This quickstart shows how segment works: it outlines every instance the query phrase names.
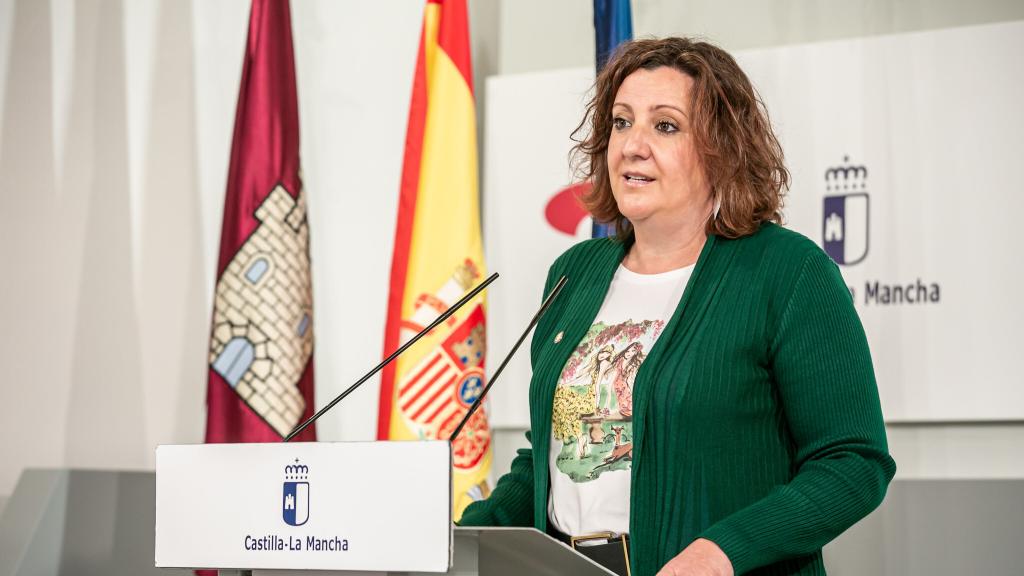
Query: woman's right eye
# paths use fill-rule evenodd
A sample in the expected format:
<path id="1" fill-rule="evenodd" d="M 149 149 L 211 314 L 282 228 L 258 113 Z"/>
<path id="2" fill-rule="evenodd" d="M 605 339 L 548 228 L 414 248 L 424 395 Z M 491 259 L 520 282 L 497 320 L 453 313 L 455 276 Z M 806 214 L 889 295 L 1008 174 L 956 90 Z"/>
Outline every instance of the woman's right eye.
<path id="1" fill-rule="evenodd" d="M 629 121 L 621 117 L 614 117 L 613 120 L 613 127 L 617 130 L 621 130 L 626 128 L 630 125 Z"/>

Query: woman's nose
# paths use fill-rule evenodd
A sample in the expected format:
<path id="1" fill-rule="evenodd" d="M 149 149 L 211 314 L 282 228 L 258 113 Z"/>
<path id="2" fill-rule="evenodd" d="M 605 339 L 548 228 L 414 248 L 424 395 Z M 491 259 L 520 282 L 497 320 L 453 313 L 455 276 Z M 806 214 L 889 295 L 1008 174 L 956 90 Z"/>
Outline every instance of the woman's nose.
<path id="1" fill-rule="evenodd" d="M 634 157 L 645 158 L 650 154 L 649 139 L 649 135 L 647 130 L 634 125 L 628 132 L 623 147 L 623 154 L 628 157 Z"/>

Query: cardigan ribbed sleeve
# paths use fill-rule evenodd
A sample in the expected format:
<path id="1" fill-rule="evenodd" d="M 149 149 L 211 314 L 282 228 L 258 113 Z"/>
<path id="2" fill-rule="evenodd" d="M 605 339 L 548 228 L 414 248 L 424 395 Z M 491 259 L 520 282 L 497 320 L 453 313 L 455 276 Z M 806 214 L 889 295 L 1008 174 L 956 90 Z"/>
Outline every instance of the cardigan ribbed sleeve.
<path id="1" fill-rule="evenodd" d="M 466 508 L 458 524 L 462 526 L 532 526 L 534 522 L 533 517 L 534 498 L 533 451 L 529 448 L 518 449 L 516 458 L 512 462 L 509 472 L 501 477 L 490 496 L 484 500 L 475 502 Z M 531 436 L 528 431 L 526 435 L 528 442 Z"/>
<path id="2" fill-rule="evenodd" d="M 791 557 L 811 554 L 875 508 L 883 499 L 887 485 L 895 473 L 895 462 L 888 456 L 883 421 L 866 337 L 847 288 L 836 266 L 818 249 L 807 254 L 784 306 L 768 322 L 769 361 L 782 409 L 793 440 L 795 476 L 763 497 L 712 524 L 700 536 L 716 543 L 730 559 L 737 575 Z"/>

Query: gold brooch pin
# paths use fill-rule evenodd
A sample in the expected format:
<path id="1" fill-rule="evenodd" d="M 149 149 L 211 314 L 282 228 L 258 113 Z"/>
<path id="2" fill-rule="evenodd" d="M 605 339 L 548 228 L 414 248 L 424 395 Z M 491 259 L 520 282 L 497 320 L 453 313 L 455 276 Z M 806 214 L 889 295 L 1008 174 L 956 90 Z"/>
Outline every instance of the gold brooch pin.
<path id="1" fill-rule="evenodd" d="M 559 331 L 554 338 L 554 343 L 556 344 L 560 342 L 563 339 L 564 333 L 563 331 Z"/>

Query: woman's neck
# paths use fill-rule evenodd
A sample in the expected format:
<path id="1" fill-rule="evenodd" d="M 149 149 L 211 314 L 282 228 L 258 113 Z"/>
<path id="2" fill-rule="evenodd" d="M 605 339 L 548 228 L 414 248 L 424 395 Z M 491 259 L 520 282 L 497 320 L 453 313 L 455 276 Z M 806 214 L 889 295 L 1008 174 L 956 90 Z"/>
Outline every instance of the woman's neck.
<path id="1" fill-rule="evenodd" d="M 623 260 L 622 264 L 630 271 L 641 274 L 656 274 L 688 266 L 696 262 L 706 242 L 705 218 L 679 226 L 674 226 L 668 229 L 658 229 L 651 225 L 634 225 L 634 242 Z"/>

